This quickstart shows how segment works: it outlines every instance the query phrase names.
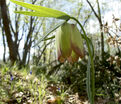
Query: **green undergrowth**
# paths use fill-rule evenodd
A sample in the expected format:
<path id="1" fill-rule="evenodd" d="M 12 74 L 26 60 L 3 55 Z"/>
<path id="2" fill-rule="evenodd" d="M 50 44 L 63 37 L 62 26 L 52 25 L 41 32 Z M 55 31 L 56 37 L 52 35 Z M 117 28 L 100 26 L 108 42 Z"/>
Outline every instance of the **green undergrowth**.
<path id="1" fill-rule="evenodd" d="M 71 87 L 66 86 L 65 83 L 59 81 L 59 77 L 58 76 L 54 74 L 49 76 L 49 75 L 41 73 L 37 70 L 41 70 L 41 68 L 36 67 L 30 68 L 26 67 L 19 70 L 17 66 L 10 67 L 6 65 L 5 65 L 0 68 L 0 104 L 67 104 L 70 102 L 74 102 L 78 104 L 79 100 L 78 97 L 79 97 L 78 93 L 72 94 L 71 89 Z"/>
<path id="2" fill-rule="evenodd" d="M 72 65 L 68 63 L 61 64 L 53 66 L 51 65 L 35 65 L 27 66 L 21 69 L 18 68 L 17 64 L 11 67 L 9 66 L 11 65 L 4 65 L 0 66 L 0 104 L 88 104 L 86 88 L 86 65 L 86 60 L 82 60 L 77 63 L 75 63 Z M 111 56 L 107 54 L 104 61 L 102 62 L 97 55 L 95 58 L 95 84 L 96 88 L 95 91 L 96 95 L 95 100 L 96 104 L 120 104 L 121 100 L 121 77 L 120 79 L 121 72 L 120 74 L 121 65 L 117 59 L 119 60 L 116 56 L 116 59 Z"/>

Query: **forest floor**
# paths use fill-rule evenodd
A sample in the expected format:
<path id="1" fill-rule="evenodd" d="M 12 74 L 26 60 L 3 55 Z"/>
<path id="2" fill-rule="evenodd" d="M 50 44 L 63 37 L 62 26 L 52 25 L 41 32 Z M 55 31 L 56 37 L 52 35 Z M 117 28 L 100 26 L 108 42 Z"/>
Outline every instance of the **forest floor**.
<path id="1" fill-rule="evenodd" d="M 0 104 L 89 104 L 87 98 L 87 96 L 79 96 L 78 92 L 76 93 L 69 93 L 70 89 L 68 88 L 65 90 L 63 83 L 54 82 L 43 75 L 43 74 L 39 76 L 39 77 L 35 75 L 35 73 L 29 70 L 24 69 L 20 70 L 13 68 L 12 70 L 7 67 L 5 67 L 0 69 Z M 115 103 L 110 101 L 107 98 L 103 99 L 100 97 L 98 98 L 96 98 L 96 104 L 117 104 Z"/>

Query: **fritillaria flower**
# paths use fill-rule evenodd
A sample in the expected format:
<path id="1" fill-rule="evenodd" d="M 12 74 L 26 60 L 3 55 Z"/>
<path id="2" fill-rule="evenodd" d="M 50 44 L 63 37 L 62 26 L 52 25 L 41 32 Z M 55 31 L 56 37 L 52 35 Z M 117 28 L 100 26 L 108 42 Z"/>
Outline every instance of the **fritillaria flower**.
<path id="1" fill-rule="evenodd" d="M 73 63 L 74 62 L 78 61 L 79 57 L 81 58 L 84 57 L 84 53 L 83 40 L 79 31 L 77 27 L 75 26 L 77 25 L 65 23 L 63 25 L 58 28 L 57 33 L 55 36 L 56 40 L 56 47 L 58 59 L 60 62 L 64 62 L 65 60 L 69 60 L 68 61 Z"/>

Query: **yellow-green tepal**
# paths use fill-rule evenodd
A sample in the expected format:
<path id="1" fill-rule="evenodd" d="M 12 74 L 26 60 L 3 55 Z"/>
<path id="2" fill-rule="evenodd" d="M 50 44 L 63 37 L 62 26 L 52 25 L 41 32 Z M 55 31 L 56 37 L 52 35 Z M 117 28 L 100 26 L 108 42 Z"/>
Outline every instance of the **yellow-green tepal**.
<path id="1" fill-rule="evenodd" d="M 84 57 L 84 53 L 83 40 L 79 31 L 77 27 L 75 26 L 77 25 L 65 23 L 63 25 L 58 28 L 57 33 L 55 36 L 56 40 L 56 47 L 57 51 L 58 59 L 60 62 L 64 62 L 67 58 L 68 61 L 73 63 L 74 62 L 78 61 L 79 57 L 81 58 Z"/>
<path id="2" fill-rule="evenodd" d="M 71 37 L 71 46 L 73 51 L 78 55 L 79 55 L 80 58 L 84 57 L 84 52 L 83 39 L 81 36 L 81 35 L 77 27 L 75 26 L 77 25 L 72 24 L 71 26 L 72 30 L 71 28 L 72 31 L 71 34 L 72 32 Z"/>

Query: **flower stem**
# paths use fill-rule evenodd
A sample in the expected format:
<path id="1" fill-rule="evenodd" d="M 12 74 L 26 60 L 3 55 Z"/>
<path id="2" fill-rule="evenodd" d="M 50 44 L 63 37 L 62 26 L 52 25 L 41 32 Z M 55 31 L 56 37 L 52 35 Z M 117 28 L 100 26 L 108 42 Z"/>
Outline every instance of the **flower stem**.
<path id="1" fill-rule="evenodd" d="M 72 17 L 70 18 L 74 20 L 79 24 L 79 25 L 81 28 L 83 32 L 85 41 L 86 41 L 86 44 L 88 49 L 90 61 L 91 68 L 89 69 L 91 73 L 90 74 L 91 77 L 89 78 L 91 78 L 90 83 L 91 81 L 91 85 L 86 87 L 90 87 L 91 90 L 90 91 L 91 96 L 90 96 L 89 100 L 90 98 L 90 103 L 93 104 L 94 104 L 95 90 L 95 71 L 94 66 L 93 55 L 93 51 L 92 50 L 94 50 L 92 45 L 92 49 L 91 48 L 92 43 L 91 45 L 89 41 L 89 40 L 83 27 L 81 24 L 76 18 Z"/>

